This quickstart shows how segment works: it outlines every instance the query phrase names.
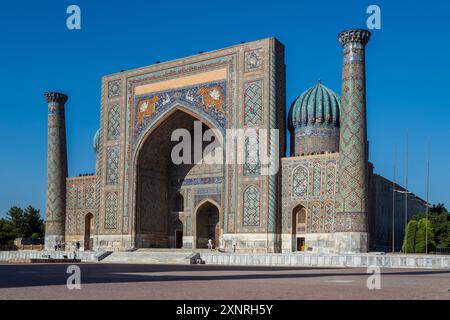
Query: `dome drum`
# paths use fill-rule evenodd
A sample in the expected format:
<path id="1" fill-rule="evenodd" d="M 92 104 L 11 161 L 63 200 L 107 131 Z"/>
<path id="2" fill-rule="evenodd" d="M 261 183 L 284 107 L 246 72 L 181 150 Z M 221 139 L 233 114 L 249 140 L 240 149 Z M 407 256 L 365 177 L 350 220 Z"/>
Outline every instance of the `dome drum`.
<path id="1" fill-rule="evenodd" d="M 314 126 L 309 126 L 305 127 L 300 127 L 294 130 L 295 139 L 295 143 L 294 150 L 296 156 L 327 153 L 334 153 L 339 151 L 339 128 L 326 126 L 322 126 L 318 127 Z"/>

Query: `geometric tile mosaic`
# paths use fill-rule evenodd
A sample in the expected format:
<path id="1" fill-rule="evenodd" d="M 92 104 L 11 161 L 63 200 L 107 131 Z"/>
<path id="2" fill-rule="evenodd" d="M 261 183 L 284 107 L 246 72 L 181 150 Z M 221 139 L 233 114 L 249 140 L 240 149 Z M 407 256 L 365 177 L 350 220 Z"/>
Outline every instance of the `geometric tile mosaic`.
<path id="1" fill-rule="evenodd" d="M 293 196 L 298 197 L 303 197 L 307 196 L 308 192 L 308 169 L 302 166 L 298 166 L 300 167 L 296 168 L 293 174 Z"/>
<path id="2" fill-rule="evenodd" d="M 119 146 L 112 146 L 114 147 L 109 147 L 107 148 L 106 179 L 106 184 L 109 185 L 114 185 L 118 184 L 119 174 Z"/>
<path id="3" fill-rule="evenodd" d="M 259 156 L 259 134 L 247 136 L 245 138 L 245 152 L 244 175 L 246 176 L 251 176 L 260 175 L 261 170 L 261 166 Z"/>
<path id="4" fill-rule="evenodd" d="M 115 105 L 110 110 L 108 116 L 108 140 L 115 140 L 119 138 L 120 132 L 120 111 L 119 106 Z"/>
<path id="5" fill-rule="evenodd" d="M 113 192 L 109 192 L 106 196 L 105 205 L 105 229 L 115 229 L 117 226 L 117 216 L 118 204 L 117 193 Z"/>
<path id="6" fill-rule="evenodd" d="M 247 87 L 245 95 L 244 121 L 244 126 L 257 126 L 261 124 L 262 112 L 262 90 L 259 82 L 250 85 Z"/>
<path id="7" fill-rule="evenodd" d="M 259 189 L 251 184 L 244 192 L 243 200 L 244 206 L 243 222 L 243 226 L 259 226 L 260 222 L 260 196 Z"/>

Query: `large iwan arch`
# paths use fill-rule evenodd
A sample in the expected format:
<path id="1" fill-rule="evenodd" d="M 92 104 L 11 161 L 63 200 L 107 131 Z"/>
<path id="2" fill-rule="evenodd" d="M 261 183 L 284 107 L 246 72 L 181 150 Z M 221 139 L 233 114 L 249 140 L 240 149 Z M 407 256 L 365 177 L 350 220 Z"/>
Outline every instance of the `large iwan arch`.
<path id="1" fill-rule="evenodd" d="M 193 247 L 197 239 L 195 233 L 195 212 L 193 208 L 192 197 L 187 199 L 186 206 L 174 206 L 173 202 L 183 193 L 196 195 L 199 191 L 199 185 L 207 184 L 212 181 L 220 181 L 220 189 L 223 182 L 224 166 L 220 164 L 216 165 L 198 164 L 200 163 L 176 164 L 172 161 L 172 149 L 180 141 L 171 141 L 171 136 L 174 130 L 181 129 L 188 130 L 194 139 L 194 122 L 199 120 L 202 124 L 202 132 L 213 127 L 206 119 L 181 106 L 177 106 L 149 128 L 141 142 L 136 153 L 134 170 L 135 174 L 135 243 L 138 248 L 160 248 Z M 185 225 L 184 230 L 174 230 L 174 225 Z M 191 144 L 191 158 L 193 161 L 194 143 L 192 139 Z M 204 142 L 202 150 L 208 143 Z M 182 233 L 183 241 L 179 238 Z"/>

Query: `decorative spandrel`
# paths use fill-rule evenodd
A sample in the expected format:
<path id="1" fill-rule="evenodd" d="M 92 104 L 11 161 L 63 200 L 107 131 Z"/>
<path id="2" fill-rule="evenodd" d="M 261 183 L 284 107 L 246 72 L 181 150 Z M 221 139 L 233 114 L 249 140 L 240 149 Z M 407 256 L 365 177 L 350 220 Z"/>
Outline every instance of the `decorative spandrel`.
<path id="1" fill-rule="evenodd" d="M 227 127 L 227 85 L 225 81 L 216 81 L 208 83 L 182 88 L 146 94 L 135 97 L 134 104 L 134 146 L 147 129 L 164 114 L 177 105 L 181 105 L 189 110 L 202 116 L 206 119 L 217 125 L 218 129 L 224 131 Z"/>

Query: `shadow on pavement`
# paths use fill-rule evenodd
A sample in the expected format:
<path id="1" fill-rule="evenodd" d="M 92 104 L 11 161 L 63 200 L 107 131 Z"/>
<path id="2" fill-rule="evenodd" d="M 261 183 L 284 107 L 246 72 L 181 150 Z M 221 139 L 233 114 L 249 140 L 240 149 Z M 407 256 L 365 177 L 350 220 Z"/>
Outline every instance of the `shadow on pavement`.
<path id="1" fill-rule="evenodd" d="M 332 277 L 367 276 L 366 269 L 362 268 L 356 269 L 282 267 L 232 266 L 190 265 L 152 265 L 118 264 L 78 264 L 81 269 L 81 280 L 83 284 L 129 283 L 136 282 L 208 281 L 277 279 L 294 279 L 324 277 Z M 69 264 L 42 264 L 10 265 L 0 265 L 0 288 L 14 288 L 40 286 L 65 285 L 70 274 L 66 273 Z M 442 274 L 450 274 L 450 270 L 406 270 L 382 269 L 382 275 L 411 276 Z M 194 272 L 199 274 L 191 275 L 158 275 L 162 272 Z M 227 272 L 241 272 L 237 274 L 220 274 Z"/>

